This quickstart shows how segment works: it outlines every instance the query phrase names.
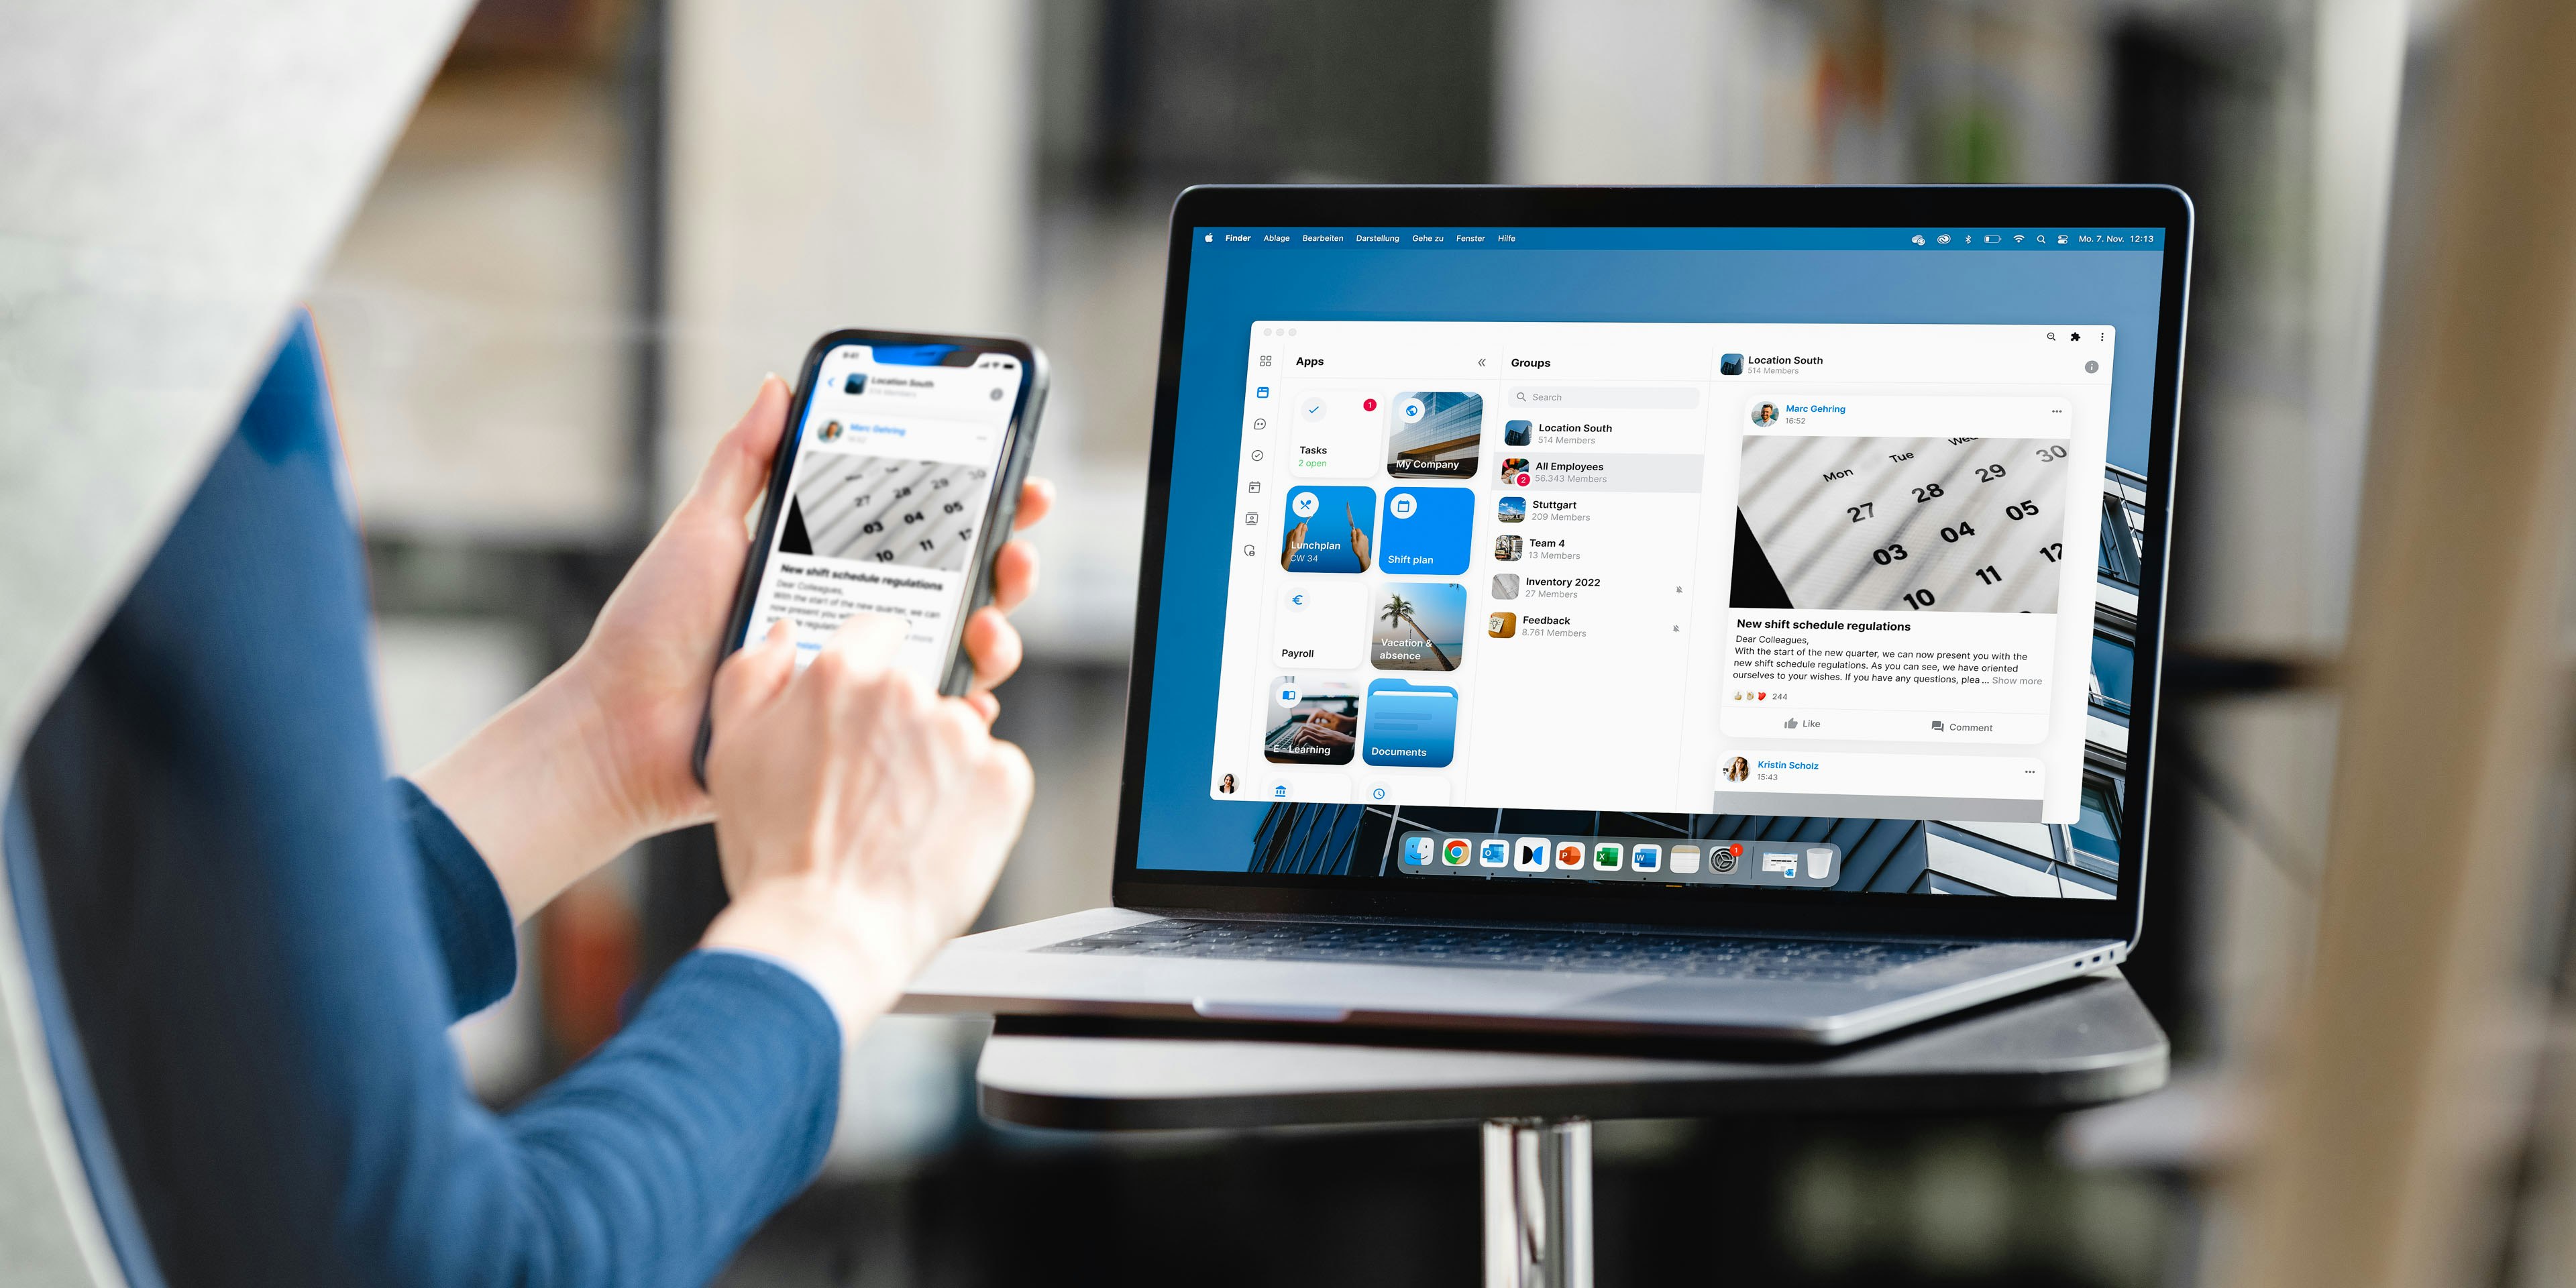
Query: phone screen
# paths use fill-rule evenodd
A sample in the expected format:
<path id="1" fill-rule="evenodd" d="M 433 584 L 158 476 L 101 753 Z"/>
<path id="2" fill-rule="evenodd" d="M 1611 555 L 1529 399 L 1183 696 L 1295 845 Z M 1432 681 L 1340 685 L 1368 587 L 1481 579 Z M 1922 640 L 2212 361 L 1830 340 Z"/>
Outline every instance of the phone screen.
<path id="1" fill-rule="evenodd" d="M 1025 375 L 1023 362 L 1008 353 L 964 351 L 953 345 L 839 345 L 822 356 L 810 397 L 801 410 L 783 513 L 774 527 L 742 645 L 759 641 L 780 618 L 791 622 L 801 667 L 850 615 L 865 612 L 904 618 L 908 627 L 897 662 L 936 687 L 948 670 L 970 594 L 982 570 L 975 566 Z"/>

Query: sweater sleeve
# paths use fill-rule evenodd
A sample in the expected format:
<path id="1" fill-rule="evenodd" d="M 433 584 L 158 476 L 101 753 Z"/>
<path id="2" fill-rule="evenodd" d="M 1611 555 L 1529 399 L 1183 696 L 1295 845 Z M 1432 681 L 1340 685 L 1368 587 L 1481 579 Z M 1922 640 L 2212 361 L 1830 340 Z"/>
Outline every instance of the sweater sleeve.
<path id="1" fill-rule="evenodd" d="M 404 1281 L 434 1285 L 694 1285 L 710 1280 L 745 1237 L 812 1178 L 829 1146 L 837 1110 L 839 1034 L 836 1018 L 809 984 L 775 965 L 742 955 L 697 952 L 681 959 L 626 1028 L 581 1065 L 504 1119 L 476 1118 L 455 1142 L 461 1165 L 445 1170 L 440 1202 L 394 1215 L 385 1261 L 415 1266 Z"/>
<path id="2" fill-rule="evenodd" d="M 514 987 L 518 966 L 514 927 L 506 900 L 486 862 L 440 806 L 409 780 L 397 777 L 387 783 L 398 818 L 415 857 L 421 893 L 450 994 L 452 1018 L 463 1018 L 499 1001 Z"/>

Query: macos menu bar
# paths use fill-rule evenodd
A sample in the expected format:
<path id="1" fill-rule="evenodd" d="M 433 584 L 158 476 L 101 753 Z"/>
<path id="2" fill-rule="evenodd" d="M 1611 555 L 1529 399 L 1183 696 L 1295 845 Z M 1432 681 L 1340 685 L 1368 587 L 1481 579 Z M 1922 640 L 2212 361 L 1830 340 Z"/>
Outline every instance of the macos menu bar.
<path id="1" fill-rule="evenodd" d="M 2162 251 L 2165 231 L 2159 228 L 2043 227 L 1906 227 L 1850 228 L 1752 227 L 1203 227 L 1195 230 L 1200 248 L 1254 251 L 1292 248 L 1522 250 L 1688 250 L 2089 251 Z"/>

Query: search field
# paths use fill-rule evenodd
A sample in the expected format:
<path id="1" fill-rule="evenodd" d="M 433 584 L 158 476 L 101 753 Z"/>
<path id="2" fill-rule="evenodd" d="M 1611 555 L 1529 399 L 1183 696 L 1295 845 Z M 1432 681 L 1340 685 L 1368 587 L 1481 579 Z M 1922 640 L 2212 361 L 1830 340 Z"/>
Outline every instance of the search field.
<path id="1" fill-rule="evenodd" d="M 1700 392 L 1694 388 L 1679 386 L 1617 386 L 1550 385 L 1514 387 L 1506 400 L 1515 407 L 1690 410 L 1700 406 Z"/>

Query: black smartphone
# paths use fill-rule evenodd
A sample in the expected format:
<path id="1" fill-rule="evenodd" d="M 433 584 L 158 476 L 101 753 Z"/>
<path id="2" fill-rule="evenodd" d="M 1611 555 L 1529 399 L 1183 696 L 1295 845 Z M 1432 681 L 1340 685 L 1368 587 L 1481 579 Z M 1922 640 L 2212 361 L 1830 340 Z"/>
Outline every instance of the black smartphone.
<path id="1" fill-rule="evenodd" d="M 903 618 L 909 626 L 896 660 L 951 697 L 968 691 L 973 667 L 961 644 L 964 620 L 991 600 L 992 562 L 1009 534 L 1048 385 L 1046 359 L 1035 347 L 1016 339 L 847 330 L 820 337 L 804 359 L 736 601 L 717 654 L 718 662 L 788 620 L 803 662 L 851 615 L 866 611 Z M 712 710 L 701 724 L 692 763 L 702 783 Z"/>

